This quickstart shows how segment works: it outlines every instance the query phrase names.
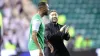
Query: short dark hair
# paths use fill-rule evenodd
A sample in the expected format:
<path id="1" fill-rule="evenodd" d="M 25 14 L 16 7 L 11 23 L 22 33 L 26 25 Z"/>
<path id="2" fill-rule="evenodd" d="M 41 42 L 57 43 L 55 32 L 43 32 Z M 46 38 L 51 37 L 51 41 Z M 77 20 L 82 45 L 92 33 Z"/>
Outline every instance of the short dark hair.
<path id="1" fill-rule="evenodd" d="M 41 7 L 46 6 L 46 2 L 41 2 L 38 4 L 38 8 L 43 8 Z"/>
<path id="2" fill-rule="evenodd" d="M 58 12 L 56 10 L 52 10 L 48 13 L 50 14 L 52 12 Z"/>

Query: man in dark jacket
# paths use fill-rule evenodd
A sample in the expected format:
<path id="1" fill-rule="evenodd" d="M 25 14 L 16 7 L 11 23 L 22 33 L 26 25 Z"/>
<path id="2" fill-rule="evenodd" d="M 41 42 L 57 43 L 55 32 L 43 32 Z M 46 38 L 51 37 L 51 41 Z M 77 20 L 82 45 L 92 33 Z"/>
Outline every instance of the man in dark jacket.
<path id="1" fill-rule="evenodd" d="M 65 31 L 65 26 L 60 25 L 57 23 L 58 19 L 58 15 L 56 11 L 54 10 L 53 9 L 50 13 L 49 17 L 51 21 L 51 22 L 46 25 L 45 28 L 46 26 L 45 31 L 45 37 L 49 44 L 47 45 L 49 46 L 52 53 L 51 52 L 52 55 L 50 56 L 70 56 L 70 55 L 63 42 L 64 38 L 65 40 L 69 40 L 70 36 L 69 36 L 67 28 Z M 52 45 L 52 46 L 51 47 L 51 45 Z M 53 47 L 53 48 L 52 49 L 52 47 Z"/>

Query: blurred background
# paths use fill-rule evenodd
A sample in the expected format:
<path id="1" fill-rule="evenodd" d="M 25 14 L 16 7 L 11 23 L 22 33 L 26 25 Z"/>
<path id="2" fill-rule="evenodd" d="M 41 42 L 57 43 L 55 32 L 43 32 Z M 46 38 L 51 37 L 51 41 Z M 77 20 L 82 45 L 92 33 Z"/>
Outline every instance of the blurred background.
<path id="1" fill-rule="evenodd" d="M 0 0 L 0 56 L 30 56 L 27 48 L 28 44 L 29 25 L 31 19 L 33 15 L 37 13 L 36 7 L 37 5 L 40 1 L 44 1 L 48 3 L 49 7 L 50 10 L 54 9 L 57 10 L 58 14 L 59 14 L 58 23 L 62 25 L 66 24 L 66 25 L 70 26 L 69 31 L 69 33 L 71 37 L 69 41 L 64 41 L 64 43 L 69 51 L 71 55 L 72 56 L 100 56 L 100 24 L 100 0 Z M 44 23 L 48 21 L 46 19 L 42 19 L 44 20 Z"/>

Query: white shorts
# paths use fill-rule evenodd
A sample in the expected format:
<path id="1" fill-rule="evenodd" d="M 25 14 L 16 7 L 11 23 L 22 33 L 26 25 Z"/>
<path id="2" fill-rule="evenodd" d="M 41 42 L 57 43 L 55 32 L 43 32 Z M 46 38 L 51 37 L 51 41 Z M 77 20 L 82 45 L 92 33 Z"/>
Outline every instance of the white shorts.
<path id="1" fill-rule="evenodd" d="M 39 49 L 35 50 L 29 51 L 30 52 L 30 56 L 39 56 Z M 43 55 L 44 56 L 44 52 Z"/>

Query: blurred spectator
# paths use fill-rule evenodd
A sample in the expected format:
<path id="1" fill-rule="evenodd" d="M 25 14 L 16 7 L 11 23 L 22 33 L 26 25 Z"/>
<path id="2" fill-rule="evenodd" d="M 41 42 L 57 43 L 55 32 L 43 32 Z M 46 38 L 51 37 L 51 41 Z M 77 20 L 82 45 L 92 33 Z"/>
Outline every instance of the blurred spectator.
<path id="1" fill-rule="evenodd" d="M 72 51 L 74 47 L 75 38 L 74 40 L 74 38 L 70 38 L 69 42 L 68 40 L 67 49 L 70 51 Z"/>
<path id="2" fill-rule="evenodd" d="M 0 10 L 0 34 L 1 34 L 1 30 L 3 26 L 3 24 L 2 20 L 2 18 L 3 20 L 2 15 Z M 1 36 L 2 35 L 0 35 L 0 36 Z"/>
<path id="3" fill-rule="evenodd" d="M 93 48 L 92 47 L 92 40 L 91 40 L 88 38 L 87 38 L 83 41 L 82 46 L 82 48 L 87 49 Z"/>
<path id="4" fill-rule="evenodd" d="M 58 24 L 63 25 L 65 24 L 67 19 L 66 16 L 67 15 L 59 15 L 58 20 Z"/>
<path id="5" fill-rule="evenodd" d="M 3 17 L 3 26 L 4 30 L 8 29 L 9 27 L 9 19 L 7 17 Z"/>
<path id="6" fill-rule="evenodd" d="M 46 2 L 46 4 L 48 0 L 41 0 L 42 2 Z"/>
<path id="7" fill-rule="evenodd" d="M 3 29 L 2 20 L 2 15 L 0 11 L 0 49 L 1 47 L 2 42 L 3 42 L 2 37 L 3 33 L 2 35 L 3 32 L 2 29 L 3 31 L 2 27 Z"/>
<path id="8" fill-rule="evenodd" d="M 37 13 L 37 8 L 35 4 L 34 4 L 29 0 L 22 0 L 23 9 L 24 13 L 28 15 L 29 19 L 31 19 L 33 15 Z"/>
<path id="9" fill-rule="evenodd" d="M 72 26 L 70 26 L 68 31 L 69 33 L 71 38 L 74 38 L 75 36 L 75 28 Z"/>
<path id="10" fill-rule="evenodd" d="M 82 43 L 84 39 L 82 35 L 80 34 L 79 33 L 76 37 L 74 45 L 75 50 L 80 50 L 82 46 Z"/>
<path id="11" fill-rule="evenodd" d="M 5 17 L 7 17 L 7 19 L 10 19 L 11 15 L 11 9 L 12 11 L 10 4 L 6 3 L 5 2 L 3 9 L 4 18 Z"/>
<path id="12" fill-rule="evenodd" d="M 37 10 L 36 6 L 32 4 L 30 0 L 3 0 L 4 4 L 2 6 L 4 7 L 0 7 L 1 10 L 2 8 L 3 15 L 2 19 L 3 17 L 3 28 L 4 32 L 3 37 L 3 45 L 4 47 L 0 50 L 2 51 L 2 55 L 4 55 L 3 51 L 4 52 L 7 52 L 8 49 L 9 51 L 12 50 L 16 52 L 22 51 L 23 52 L 28 51 L 27 47 L 28 45 L 27 46 L 28 40 L 29 34 L 28 36 L 29 32 L 29 24 L 30 20 L 32 17 L 37 11 Z M 0 27 L 2 25 L 1 12 L 0 14 Z M 29 1 L 24 3 L 25 2 L 22 1 Z M 26 7 L 27 10 L 25 10 Z M 1 1 L 1 0 L 0 1 L 1 4 Z"/>
<path id="13" fill-rule="evenodd" d="M 4 0 L 0 0 L 0 10 L 2 8 L 4 4 Z"/>

